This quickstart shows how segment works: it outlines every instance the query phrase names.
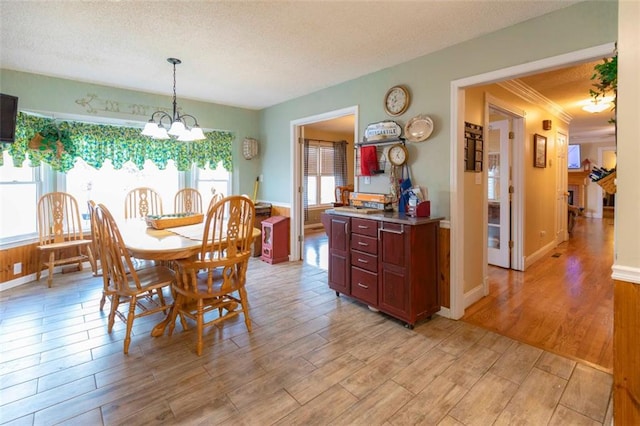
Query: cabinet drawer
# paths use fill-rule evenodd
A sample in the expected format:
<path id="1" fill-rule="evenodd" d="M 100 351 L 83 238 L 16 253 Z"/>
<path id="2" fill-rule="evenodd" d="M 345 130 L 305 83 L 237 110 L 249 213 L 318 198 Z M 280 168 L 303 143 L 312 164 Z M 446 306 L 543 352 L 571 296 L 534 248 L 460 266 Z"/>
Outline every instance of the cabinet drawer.
<path id="1" fill-rule="evenodd" d="M 378 301 L 377 292 L 377 274 L 363 270 L 359 268 L 353 267 L 352 270 L 352 287 L 351 292 L 352 296 L 357 298 L 373 306 L 377 306 Z"/>
<path id="2" fill-rule="evenodd" d="M 353 233 L 351 240 L 351 249 L 357 250 L 372 254 L 377 254 L 377 239 L 369 236 L 365 236 Z"/>
<path id="3" fill-rule="evenodd" d="M 353 218 L 351 219 L 352 229 L 352 233 L 363 235 L 369 235 L 367 236 L 377 237 L 378 221 L 369 219 Z"/>
<path id="4" fill-rule="evenodd" d="M 353 250 L 352 249 L 351 256 L 351 264 L 354 266 L 365 269 L 369 271 L 377 273 L 378 267 L 378 261 L 377 256 Z"/>

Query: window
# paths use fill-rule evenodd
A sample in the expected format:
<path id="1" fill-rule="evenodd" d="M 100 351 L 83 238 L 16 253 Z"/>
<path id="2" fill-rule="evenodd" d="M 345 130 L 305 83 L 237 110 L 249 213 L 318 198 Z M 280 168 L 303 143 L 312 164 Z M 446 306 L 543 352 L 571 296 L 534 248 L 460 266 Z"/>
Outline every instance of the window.
<path id="1" fill-rule="evenodd" d="M 334 157 L 335 151 L 333 143 L 326 143 L 315 141 L 309 141 L 307 168 L 307 196 L 308 206 L 314 206 L 330 204 L 335 200 L 335 193 L 336 179 L 334 169 Z"/>
<path id="2" fill-rule="evenodd" d="M 219 162 L 216 169 L 212 170 L 208 168 L 204 169 L 195 169 L 196 181 L 196 187 L 202 196 L 203 202 L 203 208 L 206 209 L 214 193 L 221 193 L 225 196 L 231 195 L 231 173 L 224 168 L 222 162 Z"/>
<path id="3" fill-rule="evenodd" d="M 4 164 L 0 168 L 0 198 L 2 202 L 0 208 L 0 243 L 6 243 L 29 239 L 37 237 L 36 213 L 38 200 L 42 193 L 42 167 L 14 167 L 12 158 L 8 155 L 8 151 L 3 151 Z"/>
<path id="4" fill-rule="evenodd" d="M 124 202 L 126 194 L 131 190 L 137 187 L 150 187 L 160 194 L 164 212 L 170 214 L 173 210 L 174 197 L 179 188 L 179 174 L 172 160 L 169 160 L 165 169 L 161 171 L 151 160 L 146 160 L 144 167 L 141 171 L 133 163 L 128 162 L 119 170 L 114 169 L 110 160 L 106 160 L 100 169 L 96 169 L 86 164 L 83 160 L 78 158 L 73 168 L 66 175 L 66 191 L 72 194 L 77 199 L 81 214 L 87 212 L 87 200 L 92 199 L 97 203 L 103 203 L 116 218 L 124 215 Z"/>

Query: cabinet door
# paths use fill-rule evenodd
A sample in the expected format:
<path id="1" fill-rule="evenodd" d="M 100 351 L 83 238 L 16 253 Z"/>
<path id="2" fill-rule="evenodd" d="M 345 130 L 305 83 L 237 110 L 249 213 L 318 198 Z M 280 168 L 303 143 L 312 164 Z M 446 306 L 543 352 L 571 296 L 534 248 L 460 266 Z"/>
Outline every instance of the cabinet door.
<path id="1" fill-rule="evenodd" d="M 380 232 L 379 251 L 380 255 L 379 270 L 379 289 L 378 293 L 379 309 L 408 322 L 410 318 L 410 283 L 407 275 L 408 247 L 409 235 L 411 227 L 393 223 L 383 223 Z"/>
<path id="2" fill-rule="evenodd" d="M 330 214 L 329 256 L 328 275 L 329 287 L 338 292 L 350 295 L 350 238 L 350 218 Z"/>

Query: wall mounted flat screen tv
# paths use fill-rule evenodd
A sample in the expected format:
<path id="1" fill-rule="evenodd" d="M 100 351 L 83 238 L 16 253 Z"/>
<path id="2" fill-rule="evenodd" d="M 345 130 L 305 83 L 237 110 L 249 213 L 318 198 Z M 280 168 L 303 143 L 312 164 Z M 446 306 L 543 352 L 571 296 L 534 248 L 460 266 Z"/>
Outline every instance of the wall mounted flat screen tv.
<path id="1" fill-rule="evenodd" d="M 567 154 L 568 162 L 568 169 L 573 169 L 573 170 L 582 168 L 581 159 L 580 145 L 576 144 L 574 145 L 568 145 L 568 156 Z"/>
<path id="2" fill-rule="evenodd" d="M 18 109 L 18 97 L 0 93 L 0 142 L 5 143 L 13 143 L 15 139 L 16 122 Z"/>

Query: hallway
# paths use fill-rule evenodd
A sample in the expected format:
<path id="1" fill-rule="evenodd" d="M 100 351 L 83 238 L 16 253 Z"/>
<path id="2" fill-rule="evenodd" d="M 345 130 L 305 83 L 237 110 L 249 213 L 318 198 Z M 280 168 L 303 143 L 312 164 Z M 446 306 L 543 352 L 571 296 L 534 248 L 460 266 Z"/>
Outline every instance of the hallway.
<path id="1" fill-rule="evenodd" d="M 462 320 L 536 347 L 573 359 L 582 361 L 609 372 L 613 369 L 613 281 L 611 277 L 611 267 L 613 263 L 613 219 L 595 219 L 580 217 L 569 239 L 524 272 L 509 270 L 493 267 L 489 267 L 489 295 L 467 308 Z"/>

